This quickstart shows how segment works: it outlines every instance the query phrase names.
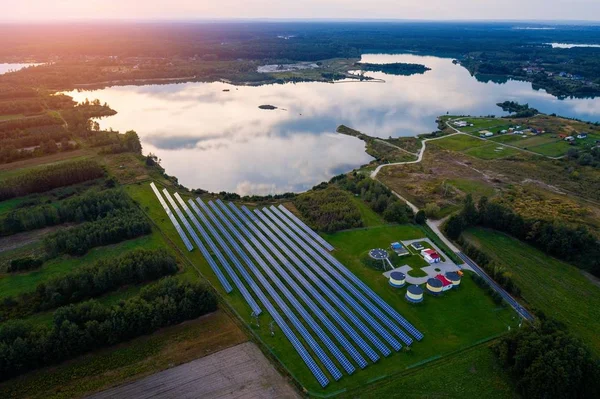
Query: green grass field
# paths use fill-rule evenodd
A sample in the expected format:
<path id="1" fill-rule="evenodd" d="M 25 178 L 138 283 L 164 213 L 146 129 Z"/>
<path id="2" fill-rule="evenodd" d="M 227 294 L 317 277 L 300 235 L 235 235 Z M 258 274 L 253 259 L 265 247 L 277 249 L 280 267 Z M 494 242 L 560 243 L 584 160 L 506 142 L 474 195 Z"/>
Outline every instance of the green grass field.
<path id="1" fill-rule="evenodd" d="M 277 333 L 272 338 L 269 327 L 271 319 L 265 312 L 260 317 L 260 327 L 251 327 L 257 338 L 282 364 L 295 379 L 308 390 L 317 394 L 328 394 L 342 389 L 362 386 L 368 381 L 398 372 L 415 363 L 469 346 L 478 341 L 505 332 L 508 324 L 515 322 L 512 311 L 505 309 L 498 310 L 492 300 L 470 280 L 466 279 L 460 290 L 439 298 L 426 298 L 425 302 L 418 307 L 411 306 L 403 299 L 404 291 L 392 289 L 380 272 L 364 266 L 360 259 L 360 254 L 376 246 L 382 246 L 398 240 L 423 237 L 424 233 L 420 228 L 410 225 L 381 225 L 370 228 L 350 230 L 325 236 L 337 249 L 333 254 L 366 282 L 388 302 L 422 330 L 426 336 L 423 342 L 414 344 L 411 352 L 395 354 L 350 377 L 346 376 L 337 382 L 333 382 L 325 389 L 321 389 L 312 375 L 283 334 Z M 244 323 L 250 323 L 250 310 L 237 290 L 228 295 L 224 293 L 213 272 L 198 251 L 187 252 L 147 183 L 129 185 L 125 189 L 157 224 L 165 235 L 221 294 Z M 474 319 L 481 321 L 481 326 L 475 329 L 465 327 Z"/>
<path id="2" fill-rule="evenodd" d="M 487 145 L 475 147 L 464 151 L 465 154 L 473 156 L 481 159 L 488 160 L 505 158 L 522 152 L 513 148 L 507 147 L 494 143 L 488 143 Z"/>
<path id="3" fill-rule="evenodd" d="M 354 202 L 357 206 L 359 210 L 365 227 L 370 227 L 382 225 L 386 223 L 380 215 L 375 212 L 363 201 L 358 197 L 352 196 Z"/>
<path id="4" fill-rule="evenodd" d="M 490 138 L 488 140 L 500 143 L 505 143 L 513 145 L 519 146 L 517 143 L 526 139 L 523 136 L 510 134 L 504 134 L 502 135 L 497 135 Z"/>
<path id="5" fill-rule="evenodd" d="M 545 144 L 539 145 L 534 147 L 528 148 L 530 150 L 545 156 L 556 157 L 565 155 L 570 148 L 572 148 L 567 142 L 563 141 L 556 142 L 552 142 Z"/>
<path id="6" fill-rule="evenodd" d="M 530 136 L 526 136 L 517 142 L 512 144 L 521 148 L 526 148 L 530 149 L 534 147 L 550 143 L 562 142 L 560 139 L 549 134 L 542 134 L 544 135 Z"/>
<path id="7" fill-rule="evenodd" d="M 466 135 L 458 134 L 451 136 L 447 137 L 437 140 L 433 141 L 434 145 L 441 147 L 441 148 L 453 151 L 462 151 L 476 147 L 483 146 L 488 143 L 484 140 Z"/>
<path id="8" fill-rule="evenodd" d="M 600 289 L 589 280 L 575 267 L 548 256 L 542 252 L 507 235 L 489 230 L 477 228 L 469 230 L 465 233 L 465 237 L 479 247 L 487 254 L 510 271 L 514 280 L 521 290 L 523 298 L 532 306 L 543 311 L 547 315 L 552 317 L 566 324 L 569 330 L 587 342 L 596 354 L 600 354 Z"/>
<path id="9" fill-rule="evenodd" d="M 474 348 L 451 355 L 441 360 L 407 371 L 397 378 L 392 378 L 351 391 L 341 397 L 352 398 L 359 397 L 380 398 L 388 397 L 417 398 L 486 398 L 497 399 L 518 397 L 510 377 L 497 361 L 487 345 L 482 345 Z"/>

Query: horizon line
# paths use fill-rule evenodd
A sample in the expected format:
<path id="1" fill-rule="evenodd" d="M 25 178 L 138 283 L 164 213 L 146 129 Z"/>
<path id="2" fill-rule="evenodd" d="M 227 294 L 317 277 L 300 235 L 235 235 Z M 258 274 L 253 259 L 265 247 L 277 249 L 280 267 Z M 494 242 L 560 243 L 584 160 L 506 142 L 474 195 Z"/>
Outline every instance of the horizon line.
<path id="1" fill-rule="evenodd" d="M 236 23 L 252 22 L 259 23 L 303 22 L 304 23 L 317 22 L 326 23 L 344 22 L 361 23 L 371 23 L 375 22 L 382 23 L 492 23 L 508 23 L 525 24 L 529 23 L 551 25 L 567 25 L 571 24 L 578 25 L 600 25 L 600 20 L 570 19 L 504 19 L 484 18 L 462 19 L 432 19 L 410 18 L 270 18 L 266 17 L 262 18 L 255 18 L 231 17 L 225 18 L 221 17 L 209 18 L 134 18 L 130 17 L 114 18 L 86 18 L 72 17 L 74 18 L 53 19 L 49 20 L 39 19 L 0 19 L 0 24 L 49 24 L 74 23 L 129 23 L 133 22 L 140 23 L 221 23 L 225 22 Z"/>

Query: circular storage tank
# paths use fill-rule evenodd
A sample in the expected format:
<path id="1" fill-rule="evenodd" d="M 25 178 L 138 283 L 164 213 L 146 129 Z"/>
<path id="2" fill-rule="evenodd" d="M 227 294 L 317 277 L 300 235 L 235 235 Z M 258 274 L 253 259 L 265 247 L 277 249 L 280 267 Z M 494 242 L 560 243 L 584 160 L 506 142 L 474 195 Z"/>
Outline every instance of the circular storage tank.
<path id="1" fill-rule="evenodd" d="M 435 295 L 439 295 L 442 291 L 443 285 L 441 281 L 435 278 L 430 278 L 427 282 L 426 286 L 428 291 L 433 294 Z"/>
<path id="2" fill-rule="evenodd" d="M 423 289 L 420 287 L 416 285 L 412 285 L 407 288 L 407 290 L 405 298 L 410 302 L 414 303 L 418 303 L 423 301 Z"/>
<path id="3" fill-rule="evenodd" d="M 405 279 L 406 277 L 404 273 L 397 271 L 395 271 L 390 274 L 389 280 L 389 284 L 394 287 L 399 288 L 404 286 L 406 282 Z"/>
<path id="4" fill-rule="evenodd" d="M 459 285 L 460 285 L 461 279 L 460 275 L 458 273 L 454 272 L 448 272 L 447 274 L 446 272 L 446 277 L 455 287 Z"/>

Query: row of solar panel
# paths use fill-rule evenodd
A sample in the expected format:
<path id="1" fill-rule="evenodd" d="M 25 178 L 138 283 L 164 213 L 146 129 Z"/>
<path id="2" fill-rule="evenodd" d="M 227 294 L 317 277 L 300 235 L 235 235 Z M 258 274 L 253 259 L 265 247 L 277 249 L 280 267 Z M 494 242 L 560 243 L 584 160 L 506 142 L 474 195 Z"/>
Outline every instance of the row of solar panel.
<path id="1" fill-rule="evenodd" d="M 333 258 L 319 243 L 324 240 L 285 209 L 281 211 L 277 208 L 256 210 L 256 215 L 245 208 L 243 213 L 230 202 L 229 209 L 219 199 L 218 206 L 211 202 L 207 205 L 197 198 L 198 204 L 226 240 L 220 236 L 193 201 L 188 201 L 200 219 L 228 257 L 306 363 L 322 386 L 328 383 L 327 378 L 269 300 L 257 285 L 231 249 L 240 257 L 329 372 L 336 380 L 341 378 L 341 373 L 272 286 L 273 283 L 349 375 L 356 370 L 353 365 L 337 347 L 296 297 L 300 299 L 360 367 L 365 368 L 367 363 L 360 353 L 328 317 L 335 321 L 355 344 L 374 362 L 380 357 L 354 328 L 358 329 L 385 357 L 392 351 L 353 313 L 353 309 L 397 351 L 402 345 L 348 293 L 345 288 L 370 310 L 377 318 L 406 343 L 410 344 L 412 340 L 362 294 L 321 256 L 310 247 L 314 248 L 322 255 Z M 260 309 L 228 262 L 179 195 L 175 194 L 179 203 L 236 285 L 255 314 L 260 314 Z M 165 195 L 204 256 L 208 260 L 224 287 L 228 282 L 168 192 L 164 190 Z M 419 340 L 423 337 L 406 321 L 405 328 Z M 168 215 L 170 212 L 157 190 L 153 188 Z M 271 282 L 264 277 L 254 263 L 258 264 Z M 185 243 L 185 235 L 179 226 L 178 231 Z M 174 217 L 170 217 L 177 229 L 178 223 Z M 352 273 L 336 261 L 348 273 L 356 279 Z M 279 263 L 270 255 L 269 250 L 277 257 Z M 372 292 L 382 302 L 400 317 L 396 312 Z M 311 280 L 312 284 L 307 281 L 301 271 Z M 347 317 L 348 322 L 340 315 L 340 311 Z M 299 248 L 293 241 L 299 244 L 303 249 Z M 335 280 L 342 282 L 342 287 Z"/>

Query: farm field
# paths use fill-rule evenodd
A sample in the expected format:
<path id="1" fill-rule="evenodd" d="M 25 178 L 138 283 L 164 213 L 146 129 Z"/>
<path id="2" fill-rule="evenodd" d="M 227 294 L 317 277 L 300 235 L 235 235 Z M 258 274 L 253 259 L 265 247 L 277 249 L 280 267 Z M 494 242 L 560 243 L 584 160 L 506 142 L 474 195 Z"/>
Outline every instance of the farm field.
<path id="1" fill-rule="evenodd" d="M 154 373 L 210 354 L 246 341 L 246 335 L 227 312 L 220 310 L 206 316 L 177 325 L 162 329 L 153 334 L 137 338 L 129 342 L 91 353 L 53 367 L 45 368 L 5 382 L 0 384 L 0 398 L 50 398 L 54 399 L 80 397 L 140 378 Z"/>
<path id="2" fill-rule="evenodd" d="M 600 290 L 575 267 L 548 256 L 538 250 L 507 235 L 489 230 L 478 228 L 468 230 L 464 235 L 467 240 L 480 248 L 499 264 L 508 270 L 516 283 L 521 290 L 523 299 L 531 306 L 564 323 L 570 331 L 584 340 L 596 354 L 600 354 Z"/>

